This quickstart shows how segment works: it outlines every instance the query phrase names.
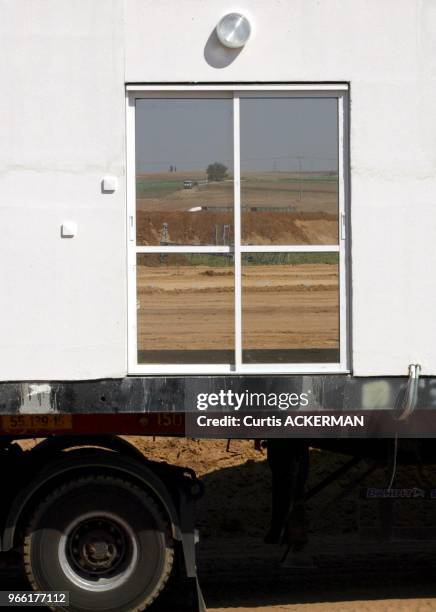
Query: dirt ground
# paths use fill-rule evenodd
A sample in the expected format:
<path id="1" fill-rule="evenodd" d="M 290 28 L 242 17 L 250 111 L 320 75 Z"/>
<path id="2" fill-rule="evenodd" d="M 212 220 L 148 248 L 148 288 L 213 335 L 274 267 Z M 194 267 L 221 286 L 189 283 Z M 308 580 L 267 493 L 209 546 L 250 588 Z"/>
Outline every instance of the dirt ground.
<path id="1" fill-rule="evenodd" d="M 161 210 L 154 212 L 139 210 L 137 216 L 138 245 L 161 245 L 227 246 L 233 244 L 233 216 L 228 207 L 224 210 L 210 208 L 189 212 L 171 210 L 166 212 Z M 337 216 L 325 213 L 284 211 L 280 212 L 276 210 L 272 212 L 263 210 L 254 211 L 242 209 L 242 245 L 326 245 L 337 244 L 338 221 Z"/>
<path id="2" fill-rule="evenodd" d="M 406 612 L 423 612 L 427 610 L 436 610 L 436 604 L 434 600 L 428 598 L 404 600 L 394 598 L 389 600 L 383 599 L 352 601 L 340 601 L 320 603 L 311 602 L 287 605 L 285 604 L 280 604 L 272 606 L 268 605 L 265 606 L 260 603 L 253 608 L 239 607 L 208 607 L 209 612 L 247 612 L 247 610 L 256 610 L 256 612 L 306 612 L 310 611 L 331 612 L 395 612 L 399 611 Z"/>
<path id="3" fill-rule="evenodd" d="M 212 265 L 177 265 L 174 260 L 181 255 L 167 256 L 164 263 L 158 264 L 156 255 L 142 257 L 137 268 L 138 321 L 138 348 L 149 350 L 232 350 L 234 346 L 234 281 L 233 266 L 224 266 L 216 262 Z M 242 274 L 243 326 L 243 346 L 247 349 L 337 349 L 339 344 L 338 264 L 302 263 L 294 265 L 244 265 Z"/>
<path id="4" fill-rule="evenodd" d="M 369 528 L 378 527 L 377 512 L 359 500 L 359 488 L 332 505 L 331 500 L 347 487 L 365 468 L 358 466 L 309 502 L 309 544 L 303 553 L 289 557 L 281 564 L 284 548 L 264 545 L 263 537 L 268 526 L 270 507 L 270 474 L 265 454 L 255 449 L 253 442 L 232 440 L 229 447 L 226 440 L 158 439 L 134 438 L 135 444 L 150 457 L 194 468 L 205 483 L 206 495 L 197 505 L 197 523 L 201 537 L 198 549 L 200 578 L 209 612 L 322 612 L 371 612 L 436 610 L 436 585 L 434 579 L 436 541 L 430 537 L 426 526 L 435 524 L 436 515 L 431 500 L 426 503 L 412 502 L 396 510 L 395 519 L 397 525 L 422 526 L 422 535 L 413 540 L 382 541 L 368 536 Z M 338 454 L 311 450 L 309 488 L 343 463 L 344 457 Z M 428 486 L 433 471 L 427 469 L 425 474 L 413 467 L 402 467 L 398 473 L 395 486 Z M 370 480 L 361 485 L 382 486 L 387 482 L 385 470 L 377 470 Z M 159 611 L 170 612 L 183 609 L 178 599 L 168 607 L 165 601 Z"/>

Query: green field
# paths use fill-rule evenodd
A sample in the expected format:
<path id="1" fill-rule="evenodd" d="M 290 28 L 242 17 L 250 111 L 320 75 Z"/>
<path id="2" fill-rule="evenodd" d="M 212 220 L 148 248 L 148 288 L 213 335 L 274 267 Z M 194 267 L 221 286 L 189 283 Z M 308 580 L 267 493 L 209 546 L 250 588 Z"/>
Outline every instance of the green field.
<path id="1" fill-rule="evenodd" d="M 221 267 L 234 265 L 234 258 L 233 253 L 226 254 L 190 253 L 186 254 L 142 254 L 138 256 L 138 265 L 152 266 L 153 267 L 165 265 Z M 339 260 L 338 253 L 331 252 L 309 253 L 272 253 L 242 253 L 242 262 L 244 266 L 269 265 L 288 265 L 311 264 L 326 264 L 337 265 Z"/>

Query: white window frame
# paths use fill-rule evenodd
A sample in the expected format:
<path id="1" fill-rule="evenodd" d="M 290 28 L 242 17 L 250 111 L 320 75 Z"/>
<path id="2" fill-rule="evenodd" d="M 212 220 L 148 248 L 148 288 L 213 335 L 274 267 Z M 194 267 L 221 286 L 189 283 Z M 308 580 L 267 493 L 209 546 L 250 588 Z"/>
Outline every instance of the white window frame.
<path id="1" fill-rule="evenodd" d="M 156 374 L 166 375 L 189 374 L 294 374 L 349 373 L 349 351 L 348 254 L 349 249 L 348 224 L 348 160 L 348 86 L 344 84 L 268 85 L 236 85 L 126 85 L 127 214 L 128 348 L 128 373 L 133 375 Z M 241 230 L 240 189 L 240 157 L 239 104 L 241 98 L 258 96 L 260 94 L 275 97 L 321 97 L 336 98 L 338 102 L 338 151 L 339 245 L 245 246 L 240 244 Z M 233 100 L 234 144 L 234 246 L 136 246 L 136 173 L 135 150 L 135 116 L 136 100 L 146 98 L 177 98 L 181 97 L 194 98 L 225 97 Z M 339 307 L 340 359 L 339 363 L 242 364 L 241 253 L 249 252 L 339 252 Z M 234 253 L 235 299 L 235 364 L 139 364 L 137 357 L 137 314 L 136 261 L 138 253 Z"/>

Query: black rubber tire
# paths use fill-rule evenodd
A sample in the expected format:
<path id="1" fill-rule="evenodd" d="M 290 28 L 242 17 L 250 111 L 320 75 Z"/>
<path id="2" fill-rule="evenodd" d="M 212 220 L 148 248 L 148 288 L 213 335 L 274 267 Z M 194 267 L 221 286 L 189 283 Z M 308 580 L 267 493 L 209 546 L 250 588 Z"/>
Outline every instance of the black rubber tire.
<path id="1" fill-rule="evenodd" d="M 174 559 L 173 543 L 165 516 L 150 496 L 134 484 L 119 478 L 100 476 L 91 476 L 68 482 L 54 491 L 40 503 L 30 521 L 26 532 L 23 549 L 24 568 L 32 588 L 36 591 L 69 591 L 69 607 L 51 606 L 52 610 L 67 610 L 71 612 L 134 612 L 146 609 L 156 598 L 164 587 L 170 575 Z M 102 592 L 82 588 L 65 573 L 60 560 L 59 545 L 62 535 L 71 523 L 83 514 L 103 511 L 114 514 L 127 524 L 136 536 L 137 560 L 133 565 L 133 570 L 124 583 Z"/>

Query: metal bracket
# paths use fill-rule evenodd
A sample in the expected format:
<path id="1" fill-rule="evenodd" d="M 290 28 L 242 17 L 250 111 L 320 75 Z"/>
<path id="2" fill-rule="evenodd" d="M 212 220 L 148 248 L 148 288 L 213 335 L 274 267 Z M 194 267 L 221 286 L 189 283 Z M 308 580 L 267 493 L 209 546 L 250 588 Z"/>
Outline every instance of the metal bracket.
<path id="1" fill-rule="evenodd" d="M 181 538 L 187 578 L 191 581 L 195 583 L 196 597 L 197 598 L 195 612 L 207 612 L 207 610 L 199 582 L 196 563 L 196 553 L 195 549 L 196 541 L 195 518 L 194 506 L 195 500 L 183 490 L 180 490 L 180 518 Z"/>

